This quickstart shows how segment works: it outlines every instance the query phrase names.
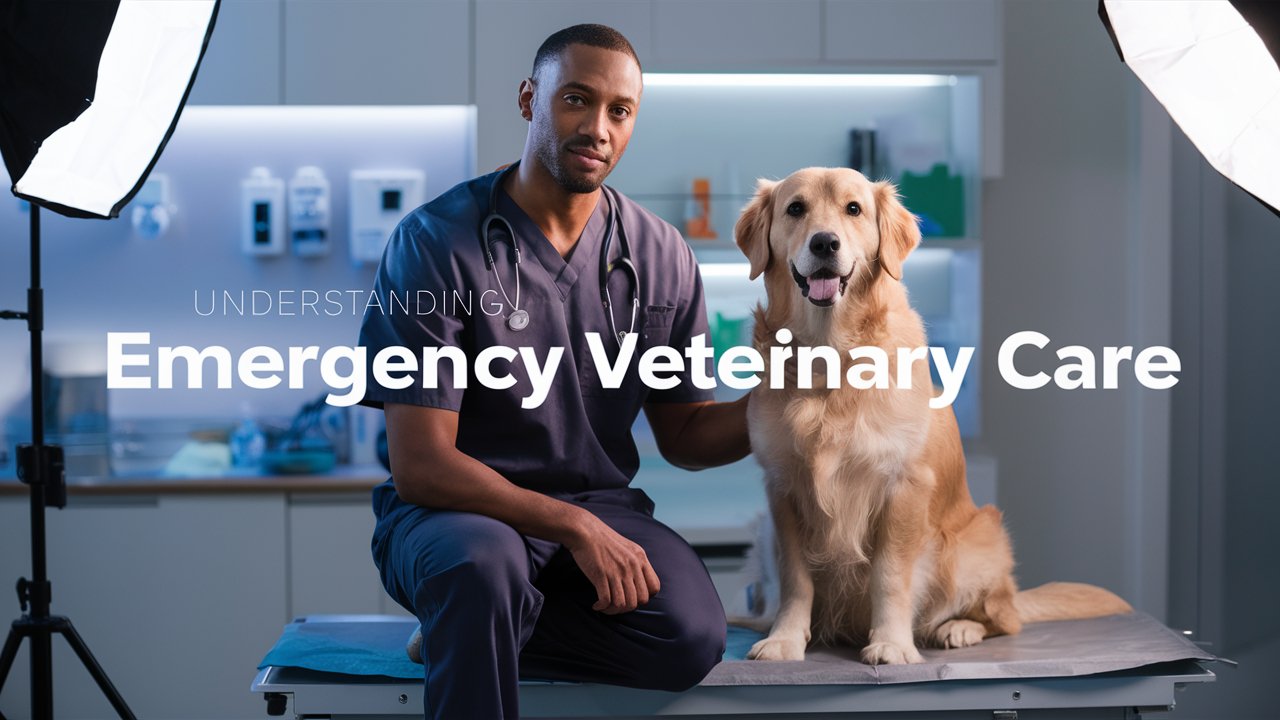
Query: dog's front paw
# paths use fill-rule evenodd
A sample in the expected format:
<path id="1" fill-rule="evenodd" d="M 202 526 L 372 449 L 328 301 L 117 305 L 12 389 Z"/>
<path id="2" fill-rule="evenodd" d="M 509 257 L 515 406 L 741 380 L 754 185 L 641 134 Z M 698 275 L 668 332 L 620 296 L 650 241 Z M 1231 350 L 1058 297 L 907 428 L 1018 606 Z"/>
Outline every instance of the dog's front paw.
<path id="1" fill-rule="evenodd" d="M 913 645 L 904 646 L 890 642 L 873 642 L 865 647 L 861 652 L 861 658 L 863 662 L 870 665 L 891 664 L 910 664 L 923 662 L 923 658 Z"/>
<path id="2" fill-rule="evenodd" d="M 754 660 L 779 661 L 800 661 L 804 659 L 806 644 L 802 637 L 771 636 L 755 643 L 747 654 L 747 659 Z"/>
<path id="3" fill-rule="evenodd" d="M 982 624 L 972 620 L 962 619 L 952 619 L 939 626 L 934 632 L 934 641 L 939 647 L 948 648 L 957 648 L 975 645 L 984 639 L 986 632 L 985 628 Z"/>

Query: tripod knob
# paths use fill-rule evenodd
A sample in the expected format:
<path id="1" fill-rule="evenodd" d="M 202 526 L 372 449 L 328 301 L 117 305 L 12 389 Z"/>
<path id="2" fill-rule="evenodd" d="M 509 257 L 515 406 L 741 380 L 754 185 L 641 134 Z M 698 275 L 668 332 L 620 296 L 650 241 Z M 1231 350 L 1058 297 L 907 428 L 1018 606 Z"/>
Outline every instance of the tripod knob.
<path id="1" fill-rule="evenodd" d="M 24 577 L 20 577 L 17 582 L 16 587 L 20 605 L 20 611 L 26 613 L 28 609 L 30 597 L 31 583 Z"/>
<path id="2" fill-rule="evenodd" d="M 48 507 L 63 508 L 66 504 L 65 461 L 63 448 L 59 445 L 22 443 L 17 446 L 16 451 L 18 479 L 25 484 L 40 488 L 44 504 Z"/>

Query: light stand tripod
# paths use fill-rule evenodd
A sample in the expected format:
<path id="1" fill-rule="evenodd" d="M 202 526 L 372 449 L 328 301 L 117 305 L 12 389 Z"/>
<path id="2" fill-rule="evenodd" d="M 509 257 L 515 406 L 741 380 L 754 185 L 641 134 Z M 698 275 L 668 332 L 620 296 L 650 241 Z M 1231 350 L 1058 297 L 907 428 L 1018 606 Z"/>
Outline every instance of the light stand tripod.
<path id="1" fill-rule="evenodd" d="M 66 504 L 65 468 L 62 446 L 44 444 L 43 358 L 42 354 L 43 296 L 41 287 L 39 206 L 33 202 L 30 206 L 30 285 L 26 312 L 0 311 L 0 319 L 27 319 L 30 334 L 31 366 L 32 443 L 19 445 L 17 455 L 19 478 L 30 487 L 32 579 L 20 578 L 17 587 L 22 616 L 13 623 L 0 655 L 0 692 L 4 685 L 23 639 L 30 639 L 32 717 L 41 720 L 53 718 L 52 635 L 63 635 L 119 716 L 131 720 L 135 717 L 67 617 L 50 615 L 51 585 L 46 573 L 46 544 L 45 509 L 49 506 L 61 508 Z"/>

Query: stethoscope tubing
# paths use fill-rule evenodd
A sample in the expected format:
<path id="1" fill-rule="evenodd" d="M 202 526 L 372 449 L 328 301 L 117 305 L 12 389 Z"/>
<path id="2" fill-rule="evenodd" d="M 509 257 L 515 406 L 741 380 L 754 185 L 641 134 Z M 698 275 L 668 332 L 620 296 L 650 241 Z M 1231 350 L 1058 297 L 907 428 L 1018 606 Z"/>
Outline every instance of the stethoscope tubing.
<path id="1" fill-rule="evenodd" d="M 620 204 L 615 197 L 616 191 L 607 186 L 602 186 L 609 208 L 609 221 L 602 244 L 599 263 L 600 267 L 601 300 L 612 334 L 621 346 L 626 334 L 633 333 L 638 319 L 641 292 L 639 272 L 631 258 L 629 244 L 622 218 Z M 520 293 L 520 270 L 521 256 L 518 239 L 510 222 L 497 211 L 497 193 L 502 181 L 519 165 L 518 161 L 503 170 L 490 187 L 488 212 L 480 224 L 480 239 L 487 269 L 492 270 L 504 298 L 513 309 L 507 320 L 508 327 L 514 331 L 522 330 L 529 322 L 529 314 L 519 307 Z M 608 280 L 615 270 L 621 270 L 632 286 L 631 316 L 628 330 L 622 333 L 617 330 Z M 513 266 L 515 270 L 515 299 L 513 303 L 503 286 L 494 256 L 492 230 L 495 223 L 505 232 L 513 253 Z M 608 256 L 616 225 L 620 250 L 619 257 L 610 263 Z"/>

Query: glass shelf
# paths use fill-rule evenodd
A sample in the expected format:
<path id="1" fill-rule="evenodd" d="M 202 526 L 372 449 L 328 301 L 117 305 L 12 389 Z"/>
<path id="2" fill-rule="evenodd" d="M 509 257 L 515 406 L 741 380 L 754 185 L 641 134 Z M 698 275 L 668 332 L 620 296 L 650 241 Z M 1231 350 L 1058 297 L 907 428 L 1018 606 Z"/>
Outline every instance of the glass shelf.
<path id="1" fill-rule="evenodd" d="M 715 238 L 693 237 L 688 235 L 685 220 L 691 195 L 678 193 L 634 193 L 627 196 L 677 228 L 695 251 L 700 261 L 725 262 L 723 258 L 708 258 L 703 255 L 708 252 L 731 251 L 740 255 L 733 238 L 733 228 L 742 210 L 751 199 L 751 195 L 737 195 L 723 194 L 711 196 L 711 228 L 716 234 Z M 923 246 L 975 247 L 980 241 L 970 236 L 931 235 L 923 229 Z"/>

